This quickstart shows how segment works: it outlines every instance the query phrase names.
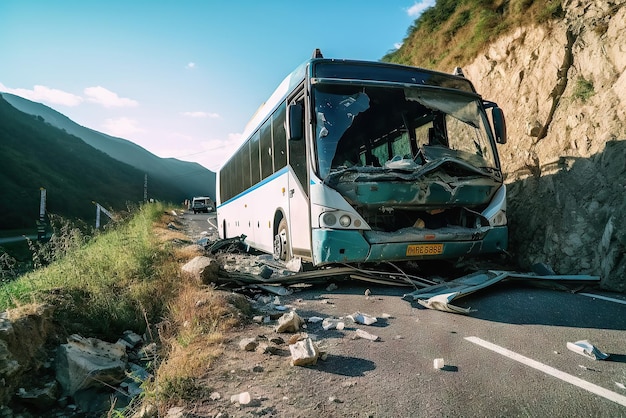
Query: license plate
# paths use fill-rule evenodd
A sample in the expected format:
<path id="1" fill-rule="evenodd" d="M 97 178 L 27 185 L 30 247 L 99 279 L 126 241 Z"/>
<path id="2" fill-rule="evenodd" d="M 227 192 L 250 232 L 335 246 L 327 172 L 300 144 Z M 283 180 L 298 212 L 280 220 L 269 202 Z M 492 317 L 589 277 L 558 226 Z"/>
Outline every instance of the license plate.
<path id="1" fill-rule="evenodd" d="M 408 245 L 406 251 L 406 256 L 412 256 L 433 255 L 443 254 L 443 244 L 414 244 L 412 245 Z"/>

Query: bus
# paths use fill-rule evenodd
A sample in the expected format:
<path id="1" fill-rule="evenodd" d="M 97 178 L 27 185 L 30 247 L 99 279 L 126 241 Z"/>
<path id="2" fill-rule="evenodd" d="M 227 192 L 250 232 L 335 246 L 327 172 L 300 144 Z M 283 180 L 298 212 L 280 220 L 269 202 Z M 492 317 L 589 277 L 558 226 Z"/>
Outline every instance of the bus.
<path id="1" fill-rule="evenodd" d="M 506 252 L 507 246 L 506 188 L 495 143 L 506 143 L 506 126 L 503 113 L 496 103 L 482 99 L 459 67 L 451 74 L 398 64 L 324 58 L 318 49 L 312 57 L 289 74 L 250 120 L 243 134 L 245 140 L 221 168 L 217 177 L 217 220 L 220 239 L 241 237 L 245 244 L 285 262 L 295 259 L 317 266 L 345 263 L 352 264 L 459 258 Z"/>

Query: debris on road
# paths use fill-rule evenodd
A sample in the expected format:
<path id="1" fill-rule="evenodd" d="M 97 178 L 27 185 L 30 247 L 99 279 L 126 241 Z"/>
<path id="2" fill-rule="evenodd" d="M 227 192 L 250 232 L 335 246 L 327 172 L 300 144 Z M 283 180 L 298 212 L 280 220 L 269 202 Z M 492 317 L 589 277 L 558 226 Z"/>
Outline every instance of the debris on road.
<path id="1" fill-rule="evenodd" d="M 278 319 L 278 323 L 276 327 L 276 333 L 293 332 L 298 332 L 301 326 L 304 322 L 294 310 L 283 315 Z"/>
<path id="2" fill-rule="evenodd" d="M 289 347 L 292 359 L 291 365 L 295 366 L 300 366 L 315 365 L 320 355 L 320 350 L 316 345 L 311 338 L 306 338 L 306 339 L 298 341 L 295 343 L 290 345 Z"/>
<path id="3" fill-rule="evenodd" d="M 449 304 L 452 300 L 460 298 L 495 284 L 503 280 L 508 279 L 561 281 L 600 281 L 599 276 L 581 275 L 539 275 L 527 273 L 520 273 L 509 271 L 489 270 L 472 273 L 450 281 L 426 287 L 404 295 L 403 299 L 416 301 L 427 308 L 457 313 L 470 313 L 469 309 L 457 307 Z"/>
<path id="4" fill-rule="evenodd" d="M 440 370 L 444 368 L 445 367 L 445 363 L 443 358 L 436 358 L 435 360 L 434 358 L 433 365 L 434 369 L 438 369 Z"/>
<path id="5" fill-rule="evenodd" d="M 377 341 L 379 340 L 379 336 L 374 335 L 358 328 L 355 332 L 355 337 L 357 338 L 366 339 L 372 341 Z"/>
<path id="6" fill-rule="evenodd" d="M 322 323 L 322 328 L 326 331 L 334 329 L 340 330 L 344 330 L 345 324 L 341 319 L 329 318 L 325 318 Z"/>
<path id="7" fill-rule="evenodd" d="M 373 316 L 359 312 L 355 312 L 354 314 L 348 316 L 348 318 L 352 319 L 355 323 L 365 325 L 371 325 L 377 322 L 377 318 Z"/>
<path id="8" fill-rule="evenodd" d="M 601 351 L 587 340 L 582 340 L 574 343 L 570 342 L 567 342 L 567 347 L 569 350 L 594 360 L 606 360 L 610 355 Z"/>
<path id="9" fill-rule="evenodd" d="M 623 385 L 625 384 L 619 382 L 615 382 L 616 386 L 617 386 L 621 389 L 626 390 L 626 385 Z"/>
<path id="10" fill-rule="evenodd" d="M 453 293 L 443 294 L 434 296 L 426 300 L 418 300 L 419 304 L 427 308 L 437 310 L 454 313 L 467 314 L 471 312 L 471 308 L 464 308 L 453 305 L 452 306 L 449 302 L 458 296 L 458 291 Z"/>

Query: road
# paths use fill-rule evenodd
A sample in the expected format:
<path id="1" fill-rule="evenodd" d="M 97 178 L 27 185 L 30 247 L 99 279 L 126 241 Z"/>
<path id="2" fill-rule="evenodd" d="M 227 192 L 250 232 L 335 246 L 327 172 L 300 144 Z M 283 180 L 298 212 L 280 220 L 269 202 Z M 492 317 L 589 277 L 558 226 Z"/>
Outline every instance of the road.
<path id="1" fill-rule="evenodd" d="M 344 317 L 358 311 L 379 317 L 378 322 L 371 326 L 356 325 L 348 319 L 344 330 L 324 331 L 319 324 L 308 324 L 307 331 L 328 354 L 327 359 L 309 367 L 287 367 L 283 358 L 275 356 L 234 356 L 242 368 L 259 363 L 269 372 L 241 382 L 261 403 L 261 407 L 270 408 L 279 416 L 370 416 L 374 417 L 507 416 L 626 416 L 626 379 L 626 295 L 611 294 L 591 289 L 578 293 L 534 287 L 525 282 L 503 282 L 459 300 L 454 304 L 474 309 L 468 316 L 425 309 L 401 298 L 412 289 L 377 286 L 356 281 L 342 281 L 336 290 L 328 291 L 325 285 L 317 285 L 280 298 L 282 304 L 294 309 L 302 317 Z M 587 340 L 612 356 L 606 361 L 594 361 L 567 349 L 566 343 Z M 272 335 L 273 325 L 252 325 L 244 333 L 251 335 Z M 357 327 L 381 338 L 375 342 L 353 338 Z M 432 367 L 435 358 L 443 358 L 446 367 L 442 370 Z M 236 390 L 224 382 L 223 391 Z M 372 295 L 365 297 L 365 289 L 370 289 Z M 382 320 L 383 312 L 391 317 Z M 593 293 L 608 298 L 592 297 Z"/>

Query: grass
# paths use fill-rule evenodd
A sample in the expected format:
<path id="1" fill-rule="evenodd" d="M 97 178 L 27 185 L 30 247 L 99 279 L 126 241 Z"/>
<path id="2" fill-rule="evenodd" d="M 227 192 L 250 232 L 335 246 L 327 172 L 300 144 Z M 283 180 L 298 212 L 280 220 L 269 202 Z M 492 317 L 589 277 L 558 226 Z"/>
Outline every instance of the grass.
<path id="1" fill-rule="evenodd" d="M 437 0 L 436 4 L 424 12 L 409 29 L 401 47 L 397 50 L 390 52 L 381 59 L 384 61 L 429 68 L 450 72 L 454 67 L 466 65 L 473 61 L 491 42 L 504 33 L 516 27 L 544 23 L 550 20 L 562 18 L 564 14 L 560 0 L 464 0 L 460 1 L 444 0 Z"/>
<path id="2" fill-rule="evenodd" d="M 583 77 L 578 77 L 575 84 L 573 93 L 573 97 L 580 100 L 584 103 L 595 93 L 594 86 L 591 81 L 587 80 Z"/>

